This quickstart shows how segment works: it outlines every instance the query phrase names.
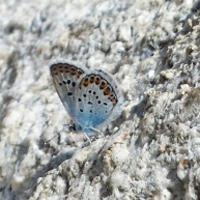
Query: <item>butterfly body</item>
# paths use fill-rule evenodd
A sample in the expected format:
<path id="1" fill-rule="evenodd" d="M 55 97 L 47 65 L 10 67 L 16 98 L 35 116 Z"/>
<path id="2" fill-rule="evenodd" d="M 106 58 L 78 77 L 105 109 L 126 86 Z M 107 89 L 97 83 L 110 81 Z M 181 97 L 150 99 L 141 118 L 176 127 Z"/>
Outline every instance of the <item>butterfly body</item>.
<path id="1" fill-rule="evenodd" d="M 121 102 L 120 92 L 116 84 L 111 76 L 101 70 L 92 70 L 90 71 L 82 67 L 81 68 L 69 63 L 68 61 L 63 59 L 59 59 L 54 61 L 50 63 L 50 67 L 51 73 L 53 80 L 54 85 L 59 96 L 65 108 L 74 122 L 79 129 L 86 133 L 90 133 L 107 123 L 113 120 L 119 113 L 119 106 Z"/>

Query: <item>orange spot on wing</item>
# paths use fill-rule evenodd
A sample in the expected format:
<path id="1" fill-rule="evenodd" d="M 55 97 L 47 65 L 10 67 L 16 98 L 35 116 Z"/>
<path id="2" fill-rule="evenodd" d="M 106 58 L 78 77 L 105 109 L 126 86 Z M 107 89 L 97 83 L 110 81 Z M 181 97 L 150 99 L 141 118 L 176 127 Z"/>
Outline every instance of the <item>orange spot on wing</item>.
<path id="1" fill-rule="evenodd" d="M 104 85 L 100 85 L 100 89 L 103 89 L 107 86 Z"/>
<path id="2" fill-rule="evenodd" d="M 71 75 L 76 75 L 76 71 L 70 71 L 71 73 Z"/>
<path id="3" fill-rule="evenodd" d="M 107 84 L 104 80 L 102 80 L 100 85 L 100 89 L 102 89 L 106 88 Z"/>
<path id="4" fill-rule="evenodd" d="M 80 71 L 77 72 L 77 77 L 79 78 L 83 73 Z"/>
<path id="5" fill-rule="evenodd" d="M 85 87 L 88 86 L 89 82 L 89 79 L 87 78 L 85 78 L 83 82 L 83 84 Z"/>
<path id="6" fill-rule="evenodd" d="M 113 99 L 110 99 L 112 103 L 116 102 L 116 100 L 112 98 Z"/>
<path id="7" fill-rule="evenodd" d="M 66 65 L 64 68 L 66 69 L 64 70 L 69 70 L 69 66 Z"/>
<path id="8" fill-rule="evenodd" d="M 95 77 L 93 76 L 91 76 L 90 79 L 90 83 L 93 83 L 95 81 Z"/>
<path id="9" fill-rule="evenodd" d="M 104 95 L 109 95 L 112 91 L 112 89 L 110 85 L 108 85 L 104 90 Z"/>
<path id="10" fill-rule="evenodd" d="M 104 90 L 104 95 L 108 95 L 112 92 L 111 91 Z"/>
<path id="11" fill-rule="evenodd" d="M 99 84 L 101 80 L 100 79 L 99 77 L 96 77 L 95 82 L 97 85 Z"/>
<path id="12" fill-rule="evenodd" d="M 77 75 L 78 70 L 76 70 L 78 69 L 73 66 L 69 66 L 72 68 L 69 69 L 72 76 L 75 75 Z"/>

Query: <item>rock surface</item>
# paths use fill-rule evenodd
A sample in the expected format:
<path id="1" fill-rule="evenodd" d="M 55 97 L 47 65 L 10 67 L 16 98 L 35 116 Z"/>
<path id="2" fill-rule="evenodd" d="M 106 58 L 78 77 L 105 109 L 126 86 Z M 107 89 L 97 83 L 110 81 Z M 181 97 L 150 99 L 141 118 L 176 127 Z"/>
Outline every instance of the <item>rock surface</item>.
<path id="1" fill-rule="evenodd" d="M 69 1 L 60 0 L 28 1 L 9 1 L 1 1 L 0 10 L 0 138 L 0 199 L 13 200 L 32 200 L 83 199 L 100 200 L 121 199 L 125 200 L 134 199 L 168 200 L 199 199 L 200 195 L 200 119 L 199 115 L 200 107 L 200 58 L 199 53 L 200 39 L 199 35 L 200 25 L 200 2 L 195 3 L 191 0 L 175 1 L 108 0 L 100 1 L 77 0 Z M 70 128 L 72 124 L 57 95 L 50 76 L 48 64 L 51 60 L 59 57 L 69 59 L 89 68 L 98 67 L 115 75 L 122 89 L 124 98 L 121 115 L 104 131 L 105 138 L 99 136 L 89 145 L 82 133 L 76 133 Z"/>

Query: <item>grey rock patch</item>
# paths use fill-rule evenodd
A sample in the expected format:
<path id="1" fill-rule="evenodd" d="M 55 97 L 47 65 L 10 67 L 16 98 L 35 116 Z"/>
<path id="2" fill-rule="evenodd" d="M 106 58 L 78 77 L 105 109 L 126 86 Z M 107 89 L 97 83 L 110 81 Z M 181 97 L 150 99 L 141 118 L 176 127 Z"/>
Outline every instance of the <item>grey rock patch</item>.
<path id="1" fill-rule="evenodd" d="M 1 3 L 0 12 L 0 127 L 0 199 L 131 199 L 198 199 L 200 195 L 199 185 L 200 181 L 199 172 L 199 119 L 200 103 L 199 90 L 199 2 L 193 3 L 189 1 L 174 2 L 170 1 L 86 1 L 39 1 L 10 1 Z M 85 67 L 92 68 L 100 68 L 113 74 L 119 82 L 123 92 L 124 100 L 121 116 L 104 129 L 105 138 L 94 136 L 92 144 L 89 146 L 82 133 L 76 133 L 71 126 L 70 118 L 59 101 L 50 76 L 48 66 L 49 61 L 61 57 L 73 61 Z"/>

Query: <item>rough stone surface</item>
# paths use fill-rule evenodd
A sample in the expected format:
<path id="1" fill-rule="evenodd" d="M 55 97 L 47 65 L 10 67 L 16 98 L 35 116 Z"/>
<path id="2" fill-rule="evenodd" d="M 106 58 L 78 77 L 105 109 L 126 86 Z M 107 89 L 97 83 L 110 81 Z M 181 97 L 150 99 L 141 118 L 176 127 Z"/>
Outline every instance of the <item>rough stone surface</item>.
<path id="1" fill-rule="evenodd" d="M 11 200 L 47 200 L 68 199 L 109 200 L 117 199 L 130 200 L 135 199 L 146 200 L 194 200 L 200 198 L 200 83 L 200 58 L 199 54 L 200 40 L 200 3 L 189 0 L 178 1 L 114 0 L 79 0 L 67 1 L 63 0 L 25 1 L 8 0 L 0 2 L 0 199 Z M 105 138 L 99 136 L 89 145 L 82 133 L 77 133 L 70 128 L 72 124 L 56 93 L 49 73 L 48 64 L 51 60 L 59 57 L 69 59 L 89 68 L 97 67 L 114 74 L 122 89 L 124 98 L 121 115 L 104 130 Z"/>

